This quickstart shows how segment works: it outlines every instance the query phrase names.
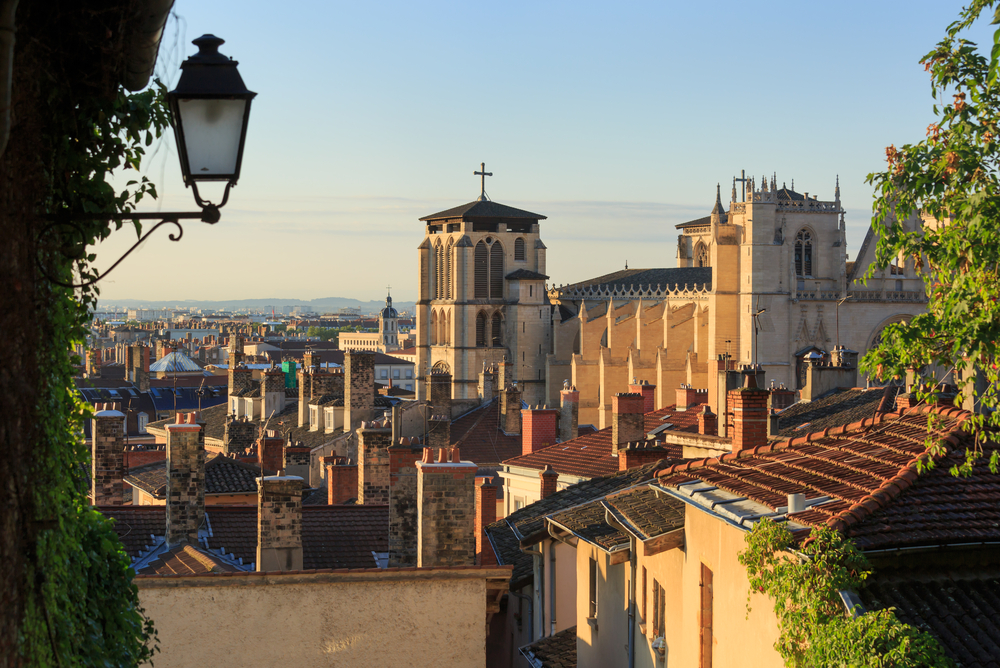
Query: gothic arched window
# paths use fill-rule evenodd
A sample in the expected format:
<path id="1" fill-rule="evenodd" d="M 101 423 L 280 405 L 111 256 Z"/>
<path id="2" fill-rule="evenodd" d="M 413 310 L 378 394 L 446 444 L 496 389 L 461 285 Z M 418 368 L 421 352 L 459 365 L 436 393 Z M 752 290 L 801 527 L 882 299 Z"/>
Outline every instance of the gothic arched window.
<path id="1" fill-rule="evenodd" d="M 700 267 L 705 267 L 709 266 L 709 260 L 707 247 L 703 243 L 699 242 L 696 247 L 696 251 L 695 255 L 696 261 L 695 266 Z"/>
<path id="2" fill-rule="evenodd" d="M 445 299 L 454 299 L 453 284 L 454 286 L 453 269 L 454 240 L 450 238 L 445 253 L 445 272 L 446 276 L 445 295 Z"/>
<path id="3" fill-rule="evenodd" d="M 525 239 L 519 237 L 515 240 L 514 249 L 514 257 L 515 261 L 526 261 L 525 243 Z"/>
<path id="4" fill-rule="evenodd" d="M 499 347 L 503 345 L 502 336 L 502 319 L 499 312 L 495 312 L 492 317 L 491 324 L 491 339 L 490 343 L 491 347 Z"/>
<path id="5" fill-rule="evenodd" d="M 430 327 L 430 344 L 435 346 L 438 342 L 437 338 L 438 324 L 438 318 L 436 310 L 432 310 L 431 314 Z"/>
<path id="6" fill-rule="evenodd" d="M 480 311 L 476 317 L 476 347 L 486 347 L 486 316 L 484 312 Z"/>
<path id="7" fill-rule="evenodd" d="M 796 235 L 795 250 L 795 271 L 797 276 L 812 276 L 812 246 L 811 233 L 807 230 L 803 229 Z"/>
<path id="8" fill-rule="evenodd" d="M 475 247 L 474 260 L 474 279 L 475 287 L 474 294 L 476 299 L 487 299 L 489 295 L 488 285 L 489 253 L 486 243 L 480 240 Z"/>
<path id="9" fill-rule="evenodd" d="M 444 314 L 443 335 L 443 340 L 445 344 L 451 344 L 451 323 L 450 310 Z"/>
<path id="10" fill-rule="evenodd" d="M 490 249 L 489 266 L 489 294 L 490 299 L 503 299 L 504 270 L 504 249 L 499 241 L 495 241 Z"/>
<path id="11" fill-rule="evenodd" d="M 435 247 L 435 272 L 436 284 L 434 293 L 436 299 L 444 299 L 445 262 L 444 257 L 444 248 L 439 240 Z"/>

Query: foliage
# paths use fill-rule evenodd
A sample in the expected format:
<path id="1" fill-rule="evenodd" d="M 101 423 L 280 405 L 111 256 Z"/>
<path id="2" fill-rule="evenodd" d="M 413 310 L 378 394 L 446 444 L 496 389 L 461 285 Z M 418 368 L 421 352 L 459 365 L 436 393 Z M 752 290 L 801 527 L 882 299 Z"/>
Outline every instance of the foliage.
<path id="1" fill-rule="evenodd" d="M 21 651 L 27 665 L 92 666 L 135 666 L 152 658 L 156 641 L 154 628 L 140 606 L 129 560 L 111 524 L 87 502 L 89 454 L 82 440 L 83 423 L 91 411 L 73 392 L 73 364 L 80 361 L 67 353 L 85 340 L 99 291 L 95 286 L 75 291 L 44 280 L 39 283 L 39 317 L 45 321 L 38 362 L 44 387 L 36 419 L 45 428 L 37 448 L 38 470 L 33 480 L 37 534 L 32 537 L 27 581 L 35 584 L 28 593 L 25 617 L 21 632 Z M 50 190 L 44 207 L 50 214 L 62 210 L 92 212 L 128 212 L 146 195 L 155 196 L 155 188 L 145 178 L 129 182 L 126 191 L 116 193 L 106 179 L 118 166 L 138 169 L 145 149 L 168 125 L 161 85 L 130 96 L 120 91 L 110 99 L 99 96 L 71 96 L 68 89 L 54 86 L 47 100 L 50 114 L 45 135 L 46 174 Z M 40 241 L 39 260 L 49 275 L 67 283 L 97 275 L 85 247 L 111 234 L 110 224 L 101 218 L 82 222 L 79 229 L 58 227 Z"/>
<path id="2" fill-rule="evenodd" d="M 867 560 L 853 545 L 834 530 L 825 527 L 812 530 L 812 540 L 799 555 L 790 552 L 794 540 L 786 527 L 765 518 L 758 522 L 746 537 L 747 549 L 739 555 L 739 560 L 747 569 L 751 592 L 761 592 L 773 598 L 780 636 L 774 646 L 788 666 L 794 668 L 812 668 L 852 666 L 877 668 L 944 667 L 952 665 L 935 638 L 918 629 L 900 622 L 890 609 L 864 613 L 854 617 L 846 615 L 838 590 L 859 590 L 871 573 Z"/>
<path id="3" fill-rule="evenodd" d="M 973 43 L 959 36 L 998 0 L 974 0 L 948 28 L 946 37 L 921 60 L 930 75 L 936 121 L 927 128 L 927 137 L 918 143 L 886 148 L 887 170 L 867 176 L 876 189 L 873 224 L 878 236 L 875 264 L 866 275 L 866 280 L 895 262 L 912 262 L 924 280 L 929 301 L 926 313 L 886 328 L 880 345 L 865 356 L 862 369 L 882 377 L 900 377 L 913 368 L 929 376 L 933 367 L 943 370 L 955 369 L 961 383 L 959 400 L 974 390 L 970 378 L 977 371 L 985 382 L 978 398 L 987 409 L 998 408 L 998 346 L 1000 342 L 1000 154 L 1000 29 L 996 29 L 989 57 L 984 56 Z M 965 428 L 981 437 L 984 432 L 1000 426 L 1000 413 L 975 415 Z M 969 474 L 982 449 L 979 439 L 968 451 L 964 465 L 953 467 L 953 474 Z M 929 400 L 937 383 L 931 381 L 918 389 L 918 399 Z M 992 453 L 990 469 L 997 472 L 1000 453 Z M 1000 9 L 995 10 L 992 24 L 1000 24 Z"/>

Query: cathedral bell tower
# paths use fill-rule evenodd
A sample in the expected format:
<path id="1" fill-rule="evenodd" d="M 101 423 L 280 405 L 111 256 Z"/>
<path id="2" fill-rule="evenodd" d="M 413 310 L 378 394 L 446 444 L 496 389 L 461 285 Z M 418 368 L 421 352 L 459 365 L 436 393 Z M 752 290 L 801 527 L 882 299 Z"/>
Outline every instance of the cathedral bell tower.
<path id="1" fill-rule="evenodd" d="M 380 341 L 382 348 L 385 352 L 399 350 L 398 314 L 397 310 L 392 306 L 392 299 L 390 294 L 387 294 L 386 305 L 380 312 L 379 317 L 379 329 Z"/>
<path id="2" fill-rule="evenodd" d="M 416 306 L 417 400 L 428 398 L 426 378 L 434 368 L 451 373 L 453 399 L 475 399 L 478 395 L 478 375 L 482 368 L 505 360 L 511 364 L 513 380 L 518 382 L 525 402 L 544 403 L 546 355 L 550 352 L 551 310 L 546 293 L 545 257 L 546 249 L 539 236 L 539 222 L 547 217 L 491 201 L 485 193 L 485 167 L 475 174 L 483 178 L 482 194 L 475 201 L 421 218 L 426 225 L 424 238 L 419 247 L 419 292 Z"/>

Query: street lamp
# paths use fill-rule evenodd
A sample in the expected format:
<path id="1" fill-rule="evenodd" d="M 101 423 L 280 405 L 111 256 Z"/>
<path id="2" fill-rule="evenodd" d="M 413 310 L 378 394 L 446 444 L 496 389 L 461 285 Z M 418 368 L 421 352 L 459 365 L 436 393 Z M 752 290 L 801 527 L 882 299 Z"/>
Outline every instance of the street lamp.
<path id="1" fill-rule="evenodd" d="M 92 280 L 78 284 L 65 283 L 50 276 L 39 259 L 39 268 L 51 282 L 67 287 L 78 288 L 90 285 L 105 277 L 162 225 L 170 223 L 178 227 L 178 232 L 169 234 L 170 241 L 179 241 L 184 233 L 179 221 L 195 219 L 210 224 L 220 221 L 219 209 L 227 203 L 230 189 L 237 181 L 240 174 L 251 103 L 256 94 L 247 89 L 237 69 L 238 62 L 219 53 L 218 49 L 225 41 L 209 33 L 192 41 L 200 50 L 181 64 L 182 73 L 176 88 L 165 94 L 177 143 L 180 164 L 185 185 L 192 188 L 195 200 L 201 210 L 197 212 L 121 213 L 82 213 L 63 211 L 47 216 L 53 223 L 43 229 L 39 239 L 57 227 L 73 227 L 82 239 L 86 236 L 73 220 L 160 220 L 149 230 L 106 271 Z M 222 199 L 218 204 L 202 199 L 197 184 L 204 181 L 226 181 Z M 83 254 L 78 247 L 78 253 L 62 252 L 73 259 L 82 259 Z"/>

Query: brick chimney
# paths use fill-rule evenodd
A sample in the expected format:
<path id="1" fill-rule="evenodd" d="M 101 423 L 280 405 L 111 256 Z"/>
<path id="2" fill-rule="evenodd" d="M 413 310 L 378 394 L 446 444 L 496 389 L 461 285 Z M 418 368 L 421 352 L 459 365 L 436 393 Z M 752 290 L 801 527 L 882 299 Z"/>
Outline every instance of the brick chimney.
<path id="1" fill-rule="evenodd" d="M 578 437 L 579 401 L 579 393 L 574 386 L 570 387 L 568 381 L 566 381 L 560 395 L 559 439 L 564 442 Z"/>
<path id="2" fill-rule="evenodd" d="M 559 410 L 536 406 L 535 408 L 521 409 L 522 435 L 522 455 L 530 454 L 555 443 L 557 439 Z"/>
<path id="3" fill-rule="evenodd" d="M 476 540 L 476 565 L 497 565 L 496 555 L 488 539 L 485 528 L 496 521 L 496 509 L 497 487 L 491 484 L 492 477 L 479 477 L 475 479 L 476 491 L 476 524 L 475 528 Z"/>
<path id="4" fill-rule="evenodd" d="M 200 427 L 195 421 L 195 414 L 178 413 L 176 423 L 166 425 L 167 436 L 166 453 L 167 480 L 166 487 L 166 541 L 169 546 L 186 542 L 197 544 L 197 531 L 204 518 L 205 467 L 206 455 L 204 447 L 200 447 Z"/>
<path id="5" fill-rule="evenodd" d="M 683 385 L 676 389 L 676 411 L 684 411 L 698 404 L 707 403 L 708 397 L 708 389 L 696 389 L 688 385 Z"/>
<path id="6" fill-rule="evenodd" d="M 476 561 L 475 514 L 475 482 L 477 467 L 474 463 L 460 460 L 458 448 L 450 449 L 451 457 L 439 456 L 440 462 L 431 462 L 433 449 L 427 448 L 422 461 L 417 462 L 418 536 L 417 567 L 474 565 Z M 444 455 L 448 451 L 439 451 L 439 455 Z"/>
<path id="7" fill-rule="evenodd" d="M 747 385 L 743 388 L 728 392 L 728 402 L 734 416 L 734 426 L 732 440 L 732 452 L 736 453 L 759 446 L 766 445 L 768 428 L 768 390 L 756 387 L 756 377 L 752 374 L 746 375 Z"/>
<path id="8" fill-rule="evenodd" d="M 501 391 L 501 404 L 500 408 L 503 431 L 509 435 L 516 435 L 521 433 L 521 393 L 517 386 L 513 384 Z"/>
<path id="9" fill-rule="evenodd" d="M 388 448 L 389 460 L 389 567 L 413 567 L 417 565 L 417 536 L 418 532 L 417 485 L 417 475 L 416 462 L 422 459 L 424 448 L 419 439 L 401 438 L 397 443 Z"/>
<path id="10" fill-rule="evenodd" d="M 897 394 L 895 402 L 897 412 L 902 412 L 918 405 L 918 399 L 916 394 L 907 392 L 908 393 L 901 393 Z"/>
<path id="11" fill-rule="evenodd" d="M 356 498 L 358 490 L 358 465 L 349 465 L 347 457 L 333 456 L 325 456 L 323 460 L 326 472 L 328 495 L 328 505 L 339 505 Z"/>
<path id="12" fill-rule="evenodd" d="M 357 427 L 364 421 L 369 421 L 373 418 L 375 393 L 374 384 L 374 353 L 367 351 L 357 351 L 347 350 L 344 356 L 345 380 L 345 395 L 344 399 L 345 411 L 344 431 L 348 432 Z"/>
<path id="13" fill-rule="evenodd" d="M 718 419 L 716 414 L 712 412 L 711 408 L 708 404 L 704 404 L 702 410 L 697 417 L 698 433 L 704 435 L 710 435 L 715 436 L 718 432 Z"/>
<path id="14" fill-rule="evenodd" d="M 617 456 L 621 447 L 631 442 L 645 440 L 645 435 L 643 411 L 645 401 L 642 394 L 630 393 L 620 393 L 612 396 L 612 455 Z"/>
<path id="15" fill-rule="evenodd" d="M 229 384 L 228 393 L 230 397 L 240 394 L 251 387 L 252 383 L 252 371 L 242 364 L 238 367 L 229 366 Z"/>
<path id="16" fill-rule="evenodd" d="M 100 410 L 95 414 L 91 425 L 92 447 L 92 498 L 94 506 L 103 506 L 108 505 L 119 506 L 123 504 L 124 446 L 124 414 L 119 411 L 107 409 L 105 405 L 99 405 Z"/>
<path id="17" fill-rule="evenodd" d="M 258 441 L 257 449 L 258 455 L 258 463 L 262 469 L 275 472 L 279 472 L 283 471 L 283 458 L 284 438 L 273 430 L 268 430 Z"/>
<path id="18" fill-rule="evenodd" d="M 429 402 L 432 408 L 433 413 L 439 415 L 451 416 L 452 386 L 452 378 L 451 374 L 444 371 L 432 369 L 427 379 L 429 387 Z"/>
<path id="19" fill-rule="evenodd" d="M 358 430 L 358 480 L 357 503 L 365 505 L 385 505 L 389 503 L 389 454 L 387 449 L 391 444 L 391 426 L 382 422 L 363 422 Z"/>
<path id="20" fill-rule="evenodd" d="M 249 449 L 254 446 L 258 429 L 255 422 L 227 414 L 224 427 L 223 453 L 227 455 L 246 454 Z"/>
<path id="21" fill-rule="evenodd" d="M 427 433 L 425 439 L 427 447 L 438 448 L 447 448 L 450 444 L 450 433 L 451 421 L 447 415 L 443 414 L 432 414 L 427 421 Z"/>
<path id="22" fill-rule="evenodd" d="M 643 440 L 628 444 L 619 449 L 619 472 L 670 458 L 670 452 L 663 447 L 660 441 Z"/>
<path id="23" fill-rule="evenodd" d="M 302 529 L 302 497 L 303 479 L 297 476 L 266 476 L 257 479 L 258 487 L 258 535 L 256 559 L 256 571 L 261 572 L 303 570 Z"/>
<path id="24" fill-rule="evenodd" d="M 293 475 L 301 477 L 306 480 L 309 477 L 310 467 L 311 448 L 304 446 L 301 441 L 292 442 L 290 438 L 284 442 L 282 470 L 285 475 Z"/>
<path id="25" fill-rule="evenodd" d="M 553 494 L 557 491 L 557 483 L 559 475 L 549 464 L 546 464 L 543 470 L 539 471 L 540 483 L 540 498 L 544 499 Z"/>
<path id="26" fill-rule="evenodd" d="M 647 381 L 640 381 L 629 384 L 629 393 L 633 393 L 642 394 L 644 401 L 644 413 L 655 411 L 655 399 L 656 385 L 649 384 Z"/>

